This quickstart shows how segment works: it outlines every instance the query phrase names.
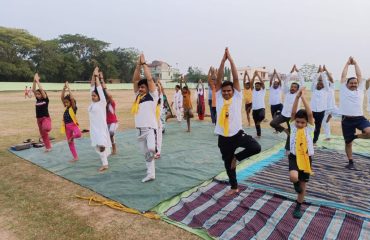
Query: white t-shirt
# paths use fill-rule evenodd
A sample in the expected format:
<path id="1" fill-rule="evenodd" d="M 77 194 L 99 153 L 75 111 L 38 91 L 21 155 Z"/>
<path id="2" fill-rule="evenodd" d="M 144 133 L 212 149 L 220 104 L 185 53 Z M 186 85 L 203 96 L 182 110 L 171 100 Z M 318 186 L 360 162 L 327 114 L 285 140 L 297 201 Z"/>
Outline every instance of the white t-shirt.
<path id="1" fill-rule="evenodd" d="M 265 108 L 265 98 L 266 90 L 261 88 L 258 92 L 256 89 L 253 89 L 252 92 L 252 110 L 256 110 L 260 109 Z"/>
<path id="2" fill-rule="evenodd" d="M 326 72 L 318 74 L 314 75 L 317 76 L 312 80 L 312 84 L 311 89 L 312 93 L 310 105 L 313 112 L 322 112 L 328 109 L 328 103 L 327 101 L 328 99 L 329 85 Z M 324 87 L 318 91 L 317 86 L 318 79 L 320 75 L 322 76 L 322 79 Z"/>
<path id="3" fill-rule="evenodd" d="M 183 97 L 181 93 L 181 91 L 176 92 L 174 94 L 174 98 L 173 100 L 175 109 L 179 109 L 182 108 L 183 104 Z"/>
<path id="4" fill-rule="evenodd" d="M 313 139 L 313 135 L 315 128 L 315 126 L 308 123 L 306 127 L 305 128 L 305 136 L 306 134 L 308 152 L 309 156 L 313 156 L 314 154 Z M 295 147 L 296 143 L 296 137 L 297 129 L 295 125 L 295 121 L 291 121 L 290 124 L 291 129 L 290 138 L 290 152 L 294 155 L 296 155 L 296 151 Z"/>
<path id="5" fill-rule="evenodd" d="M 342 83 L 340 89 L 340 98 L 339 111 L 341 115 L 348 116 L 363 116 L 363 106 L 364 98 L 365 90 L 364 92 L 365 86 L 365 81 L 361 81 L 360 85 L 359 85 L 357 90 L 353 91 L 349 90 L 346 85 L 346 82 Z"/>
<path id="6" fill-rule="evenodd" d="M 281 94 L 282 90 L 280 86 L 276 89 L 273 88 L 273 86 L 270 87 L 270 92 L 269 101 L 270 105 L 274 105 L 281 104 Z"/>
<path id="7" fill-rule="evenodd" d="M 297 93 L 292 94 L 289 92 L 290 93 L 286 93 L 285 96 L 283 106 L 282 112 L 281 114 L 286 117 L 289 118 L 291 117 L 293 105 L 296 97 Z M 300 99 L 299 101 L 301 101 Z M 298 108 L 299 110 L 299 107 Z"/>
<path id="8" fill-rule="evenodd" d="M 139 108 L 137 113 L 135 116 L 135 127 L 138 128 L 142 128 L 147 127 L 155 129 L 159 128 L 158 127 L 156 116 L 156 107 L 158 103 L 158 99 L 159 99 L 157 90 L 153 91 L 155 92 L 150 92 L 144 96 L 141 100 L 139 104 Z M 138 96 L 138 93 L 135 95 Z"/>
<path id="9" fill-rule="evenodd" d="M 232 102 L 230 106 L 229 107 L 229 136 L 225 136 L 225 137 L 229 137 L 233 136 L 239 132 L 242 128 L 242 117 L 241 113 L 242 103 L 243 96 L 242 98 L 242 93 L 234 89 L 234 94 L 232 98 Z M 220 114 L 224 103 L 224 98 L 222 97 L 222 93 L 219 89 L 216 93 L 216 110 L 217 114 Z M 220 127 L 219 122 L 219 116 L 217 116 L 217 121 L 215 129 L 215 134 L 219 135 L 224 136 L 224 129 Z"/>

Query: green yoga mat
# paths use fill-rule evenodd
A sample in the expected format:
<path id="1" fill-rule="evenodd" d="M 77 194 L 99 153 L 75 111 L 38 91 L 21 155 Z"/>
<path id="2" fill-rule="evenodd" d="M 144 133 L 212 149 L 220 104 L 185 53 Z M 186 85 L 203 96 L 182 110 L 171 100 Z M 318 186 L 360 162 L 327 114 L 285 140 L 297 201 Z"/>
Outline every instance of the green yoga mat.
<path id="1" fill-rule="evenodd" d="M 180 124 L 176 123 L 167 124 L 166 131 L 163 137 L 162 158 L 156 161 L 156 180 L 148 183 L 141 183 L 141 179 L 145 177 L 146 171 L 144 156 L 140 153 L 136 138 L 138 131 L 134 129 L 116 133 L 116 141 L 118 145 L 118 155 L 109 157 L 109 170 L 103 173 L 98 173 L 97 169 L 101 165 L 99 157 L 91 145 L 89 138 L 76 139 L 75 143 L 79 156 L 79 161 L 73 164 L 68 162 L 72 157 L 66 141 L 55 143 L 51 152 L 47 153 L 41 148 L 33 148 L 12 153 L 62 177 L 92 190 L 113 200 L 120 202 L 129 207 L 143 211 L 151 209 L 159 203 L 202 183 L 223 171 L 224 167 L 217 144 L 217 138 L 214 134 L 214 125 L 205 122 L 192 121 L 192 133 L 185 133 L 185 122 Z M 268 129 L 263 129 L 263 138 L 259 140 L 263 150 L 270 148 L 283 140 L 284 134 L 275 135 Z M 251 128 L 245 131 L 255 136 L 255 129 Z"/>

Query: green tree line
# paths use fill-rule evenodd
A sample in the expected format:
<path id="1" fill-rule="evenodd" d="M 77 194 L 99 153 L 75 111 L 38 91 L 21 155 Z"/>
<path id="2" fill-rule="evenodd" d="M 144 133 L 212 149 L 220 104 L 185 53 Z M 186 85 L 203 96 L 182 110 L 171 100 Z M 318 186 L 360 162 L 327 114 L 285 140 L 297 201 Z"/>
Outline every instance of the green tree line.
<path id="1" fill-rule="evenodd" d="M 112 50 L 108 49 L 110 44 L 106 42 L 78 34 L 64 34 L 55 39 L 49 40 L 44 40 L 32 35 L 27 30 L 2 27 L 0 25 L 0 81 L 28 81 L 33 78 L 34 72 L 39 72 L 44 82 L 85 81 L 89 80 L 94 67 L 99 66 L 105 74 L 105 78 L 110 79 L 119 79 L 123 82 L 131 82 L 132 76 L 136 63 L 139 54 L 139 50 L 134 48 L 116 48 Z"/>

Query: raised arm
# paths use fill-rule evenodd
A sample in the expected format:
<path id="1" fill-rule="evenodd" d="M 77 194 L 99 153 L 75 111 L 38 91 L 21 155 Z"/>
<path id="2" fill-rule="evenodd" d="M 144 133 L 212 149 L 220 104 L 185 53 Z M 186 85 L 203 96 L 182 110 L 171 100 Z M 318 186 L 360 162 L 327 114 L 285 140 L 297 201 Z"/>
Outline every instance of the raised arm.
<path id="1" fill-rule="evenodd" d="M 330 81 L 333 85 L 334 84 L 334 80 L 332 74 L 330 73 L 329 72 L 324 64 L 323 69 L 323 70 L 326 74 L 329 82 Z"/>
<path id="2" fill-rule="evenodd" d="M 276 77 L 278 80 L 279 86 L 282 86 L 282 81 L 280 76 L 276 71 Z"/>
<path id="3" fill-rule="evenodd" d="M 148 82 L 149 93 L 150 92 L 152 92 L 156 91 L 156 86 L 151 74 L 150 70 L 146 63 L 145 59 L 144 54 L 141 54 L 141 60 L 140 60 L 142 65 L 143 65 L 144 72 L 144 76 L 145 76 Z"/>
<path id="4" fill-rule="evenodd" d="M 308 118 L 308 122 L 310 125 L 314 125 L 314 120 L 312 111 L 310 105 L 306 99 L 305 97 L 304 90 L 305 88 L 304 87 L 302 88 L 301 99 L 307 113 Z"/>
<path id="5" fill-rule="evenodd" d="M 65 83 L 61 92 L 61 96 L 60 96 L 62 103 L 64 103 L 65 91 L 67 87 L 66 82 Z"/>
<path id="6" fill-rule="evenodd" d="M 39 74 L 35 73 L 33 81 L 32 90 L 35 95 L 36 89 L 36 75 L 37 75 Z"/>
<path id="7" fill-rule="evenodd" d="M 362 81 L 362 74 L 359 66 L 356 60 L 352 59 L 354 60 L 352 61 L 354 66 L 355 66 L 355 71 L 358 82 L 359 86 Z"/>
<path id="8" fill-rule="evenodd" d="M 46 99 L 47 97 L 47 96 L 40 82 L 40 78 L 37 72 L 35 75 L 36 85 L 37 83 L 38 87 L 43 99 Z"/>
<path id="9" fill-rule="evenodd" d="M 228 48 L 226 48 L 227 57 L 229 61 L 231 66 L 231 70 L 233 78 L 233 85 L 234 89 L 240 92 L 240 84 L 238 78 L 238 74 L 236 66 L 233 59 L 232 58 L 229 52 Z"/>
<path id="10" fill-rule="evenodd" d="M 255 71 L 251 80 L 250 81 L 250 86 L 253 91 L 254 88 L 254 84 L 256 76 L 257 78 L 258 73 L 259 72 Z"/>
<path id="11" fill-rule="evenodd" d="M 158 79 L 157 81 L 159 89 L 162 94 L 165 95 L 164 87 L 163 86 L 159 78 Z"/>
<path id="12" fill-rule="evenodd" d="M 211 89 L 213 89 L 215 86 L 215 84 L 213 80 L 212 79 L 212 78 L 215 73 L 215 71 L 213 67 L 211 65 L 209 72 L 208 79 L 208 83 Z"/>
<path id="13" fill-rule="evenodd" d="M 246 87 L 246 83 L 251 81 L 250 77 L 247 70 L 245 70 L 244 75 L 243 81 L 244 87 Z"/>
<path id="14" fill-rule="evenodd" d="M 137 93 L 138 91 L 138 83 L 140 80 L 141 61 L 141 55 L 140 55 L 135 68 L 132 80 L 133 84 L 134 92 Z"/>
<path id="15" fill-rule="evenodd" d="M 366 90 L 369 89 L 370 85 L 370 77 L 366 82 Z"/>
<path id="16" fill-rule="evenodd" d="M 265 89 L 265 85 L 264 82 L 261 77 L 259 73 L 257 71 L 257 77 L 259 80 L 261 84 L 262 89 Z"/>
<path id="17" fill-rule="evenodd" d="M 347 80 L 348 68 L 350 64 L 351 66 L 353 59 L 354 58 L 350 57 L 349 58 L 344 67 L 342 72 L 341 79 L 341 83 L 345 83 Z"/>
<path id="18" fill-rule="evenodd" d="M 70 88 L 69 83 L 67 80 L 65 84 L 66 85 L 68 92 L 69 95 L 71 100 L 71 105 L 73 109 L 76 109 L 76 102 L 73 95 L 72 96 L 72 92 Z"/>
<path id="19" fill-rule="evenodd" d="M 100 71 L 99 74 L 100 83 L 101 83 L 103 90 L 105 93 L 107 98 L 110 100 L 112 99 L 112 96 L 110 92 L 109 92 L 104 79 L 103 72 Z"/>
<path id="20" fill-rule="evenodd" d="M 275 68 L 273 73 L 274 74 L 272 74 L 269 82 L 269 86 L 271 87 L 276 74 L 276 70 Z"/>
<path id="21" fill-rule="evenodd" d="M 217 78 L 215 86 L 216 87 L 216 91 L 220 90 L 222 83 L 222 82 L 224 75 L 224 68 L 225 62 L 227 59 L 227 54 L 225 49 L 225 51 L 219 67 L 217 73 Z"/>

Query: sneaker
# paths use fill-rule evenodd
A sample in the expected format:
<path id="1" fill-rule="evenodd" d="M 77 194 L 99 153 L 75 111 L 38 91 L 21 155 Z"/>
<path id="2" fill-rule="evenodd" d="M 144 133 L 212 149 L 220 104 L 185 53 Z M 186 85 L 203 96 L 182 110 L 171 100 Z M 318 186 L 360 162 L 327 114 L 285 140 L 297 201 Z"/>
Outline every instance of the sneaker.
<path id="1" fill-rule="evenodd" d="M 354 163 L 349 163 L 344 167 L 350 170 L 356 170 L 355 165 L 354 167 Z"/>
<path id="2" fill-rule="evenodd" d="M 299 181 L 295 183 L 293 183 L 295 191 L 298 193 L 301 193 L 302 191 L 301 187 L 300 186 Z"/>
<path id="3" fill-rule="evenodd" d="M 146 177 L 142 179 L 142 183 L 149 182 L 147 181 L 152 181 L 156 178 L 151 176 L 146 176 Z"/>

